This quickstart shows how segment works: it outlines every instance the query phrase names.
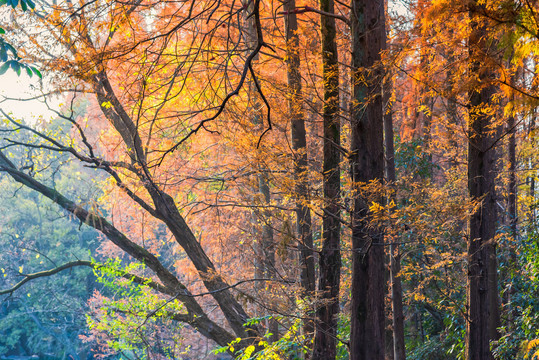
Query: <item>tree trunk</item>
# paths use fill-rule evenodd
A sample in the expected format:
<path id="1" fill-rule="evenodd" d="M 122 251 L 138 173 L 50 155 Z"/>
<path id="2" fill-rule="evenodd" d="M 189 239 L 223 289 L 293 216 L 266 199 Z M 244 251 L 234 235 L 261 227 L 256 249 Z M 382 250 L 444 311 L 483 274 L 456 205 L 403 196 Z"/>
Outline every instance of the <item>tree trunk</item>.
<path id="1" fill-rule="evenodd" d="M 352 89 L 351 122 L 352 138 L 351 167 L 353 183 L 358 191 L 361 184 L 373 181 L 383 182 L 384 167 L 383 150 L 383 102 L 380 85 L 383 75 L 381 61 L 381 52 L 385 47 L 385 17 L 383 0 L 368 1 L 362 0 L 351 0 L 352 55 Z M 369 204 L 373 202 L 381 204 L 383 200 L 381 194 L 377 193 L 365 198 L 359 191 L 354 200 L 354 209 L 352 213 L 352 274 L 351 327 L 350 352 L 352 360 L 384 360 L 384 328 L 385 324 L 384 303 L 384 254 L 382 230 L 379 225 L 370 223 Z"/>
<path id="2" fill-rule="evenodd" d="M 264 278 L 273 279 L 275 276 L 275 249 L 273 228 L 271 224 L 271 214 L 267 206 L 271 205 L 271 198 L 270 185 L 268 177 L 268 170 L 264 165 L 260 165 L 255 171 L 257 171 L 258 188 L 256 190 L 261 197 L 263 209 L 255 211 L 258 218 L 262 224 L 262 230 L 261 237 L 255 245 L 257 258 L 255 265 L 255 273 L 258 278 Z M 254 10 L 254 2 L 245 0 L 243 3 L 245 7 L 244 16 L 246 40 L 250 52 L 256 47 L 257 43 L 256 27 L 254 19 L 252 15 Z M 255 127 L 259 127 L 263 126 L 262 115 L 261 111 L 262 107 L 258 91 L 254 83 L 254 79 L 249 80 L 249 91 L 252 103 L 250 108 L 252 117 L 252 122 Z M 272 342 L 279 339 L 278 322 L 273 319 L 269 319 L 266 324 L 269 332 L 272 334 L 270 338 Z M 257 63 L 259 57 L 258 54 L 252 59 L 252 67 Z M 259 285 L 259 290 L 263 290 L 266 287 L 262 281 Z M 262 308 L 260 312 L 267 312 L 266 308 Z"/>
<path id="3" fill-rule="evenodd" d="M 399 244 L 394 242 L 399 240 L 394 239 L 390 245 L 390 273 L 391 293 L 393 336 L 393 360 L 405 360 L 404 321 L 402 284 L 399 274 L 401 269 Z M 392 114 L 390 101 L 392 88 L 392 81 L 389 77 L 385 77 L 383 93 L 384 113 L 384 122 L 386 161 L 386 177 L 389 183 L 394 183 L 396 179 L 395 164 L 394 138 Z M 393 201 L 395 196 L 391 196 Z"/>
<path id="4" fill-rule="evenodd" d="M 509 171 L 508 178 L 508 200 L 508 222 L 510 235 L 515 243 L 517 240 L 517 223 L 518 219 L 517 208 L 517 193 L 516 158 L 516 137 L 515 118 L 512 114 L 507 121 L 507 126 L 509 133 L 509 138 L 507 147 Z M 507 324 L 509 329 L 514 329 L 515 310 L 511 300 L 515 289 L 512 286 L 512 280 L 510 280 L 510 288 L 505 292 L 506 296 L 505 306 L 507 307 Z M 511 246 L 509 250 L 509 260 L 512 266 L 517 266 L 517 258 L 516 249 Z"/>
<path id="5" fill-rule="evenodd" d="M 533 224 L 535 224 L 536 217 L 535 198 L 535 170 L 532 176 L 527 177 L 526 184 L 529 185 L 529 195 L 531 199 L 530 206 L 528 210 L 528 221 Z M 536 129 L 536 108 L 534 108 L 531 115 L 528 133 L 530 133 Z M 535 146 L 535 141 L 531 141 L 532 150 Z M 529 167 L 532 168 L 531 159 L 529 159 Z"/>
<path id="6" fill-rule="evenodd" d="M 512 237 L 516 240 L 517 232 L 517 188 L 516 165 L 516 137 L 515 118 L 512 114 L 507 121 L 507 125 L 509 133 L 508 148 L 509 177 L 508 186 L 508 211 L 510 232 Z"/>
<path id="7" fill-rule="evenodd" d="M 397 244 L 392 244 L 390 247 L 390 262 L 392 306 L 393 318 L 393 344 L 394 360 L 406 360 L 405 350 L 404 329 L 404 318 L 402 296 L 403 298 L 401 279 L 399 273 L 401 269 L 401 255 Z"/>
<path id="8" fill-rule="evenodd" d="M 492 83 L 493 75 L 481 65 L 485 60 L 484 55 L 492 53 L 488 43 L 486 25 L 478 23 L 478 17 L 471 6 L 471 32 L 468 40 L 471 63 L 470 72 L 478 76 L 477 88 L 471 91 L 469 103 L 468 189 L 470 198 L 479 203 L 469 216 L 468 261 L 467 309 L 466 353 L 468 360 L 493 359 L 490 349 L 490 341 L 497 338 L 497 328 L 500 322 L 499 314 L 497 280 L 497 269 L 495 236 L 497 217 L 495 186 L 497 153 L 494 148 L 497 133 L 493 116 L 485 109 L 490 106 L 496 89 Z"/>
<path id="9" fill-rule="evenodd" d="M 300 282 L 302 289 L 302 295 L 306 306 L 310 307 L 310 299 L 315 293 L 315 272 L 311 212 L 307 205 L 309 201 L 308 186 L 308 164 L 306 138 L 306 132 L 303 105 L 302 81 L 300 71 L 299 41 L 297 20 L 297 16 L 294 10 L 296 6 L 295 0 L 285 0 L 284 4 L 285 18 L 285 26 L 287 47 L 288 106 L 290 115 L 292 146 L 294 153 L 294 166 L 296 209 L 296 225 L 298 240 L 298 246 L 300 262 Z M 303 331 L 308 340 L 314 331 L 314 323 L 310 320 L 304 320 Z M 312 316 L 312 310 L 307 308 L 304 314 L 308 317 Z"/>
<path id="10" fill-rule="evenodd" d="M 339 76 L 335 18 L 330 16 L 321 15 L 321 22 L 323 71 L 324 87 L 323 126 L 323 150 L 324 154 L 323 169 L 324 204 L 323 225 L 323 243 L 319 261 L 319 282 L 320 304 L 316 312 L 316 327 L 312 358 L 316 360 L 321 359 L 336 359 L 336 340 L 339 305 L 340 271 L 341 267 L 340 244 L 340 125 L 339 112 Z M 334 0 L 320 0 L 320 10 L 330 14 L 334 13 Z"/>

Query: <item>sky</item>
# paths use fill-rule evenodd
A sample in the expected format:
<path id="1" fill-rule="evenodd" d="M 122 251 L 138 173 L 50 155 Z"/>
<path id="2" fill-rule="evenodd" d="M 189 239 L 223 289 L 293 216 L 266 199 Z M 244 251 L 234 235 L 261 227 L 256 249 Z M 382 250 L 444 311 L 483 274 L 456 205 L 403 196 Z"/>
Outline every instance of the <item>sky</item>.
<path id="1" fill-rule="evenodd" d="M 40 116 L 48 120 L 56 114 L 49 110 L 43 100 L 44 99 L 27 100 L 40 95 L 39 86 L 40 88 L 40 79 L 35 75 L 31 78 L 23 71 L 19 77 L 14 71 L 9 69 L 6 73 L 0 76 L 0 109 L 12 114 L 15 118 L 23 119 L 29 123 L 33 122 Z M 48 100 L 49 105 L 53 108 L 58 108 L 61 101 L 56 98 Z M 7 100 L 6 98 L 21 99 L 19 100 Z"/>

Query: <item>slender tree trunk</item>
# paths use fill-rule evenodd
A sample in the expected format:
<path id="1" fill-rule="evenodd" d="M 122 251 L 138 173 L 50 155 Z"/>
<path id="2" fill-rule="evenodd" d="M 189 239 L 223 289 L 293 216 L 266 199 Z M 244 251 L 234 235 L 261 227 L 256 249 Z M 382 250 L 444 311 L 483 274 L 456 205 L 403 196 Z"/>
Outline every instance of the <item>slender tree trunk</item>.
<path id="1" fill-rule="evenodd" d="M 497 338 L 497 328 L 500 322 L 499 316 L 495 235 L 497 219 L 495 188 L 497 154 L 494 147 L 496 139 L 495 120 L 485 109 L 490 106 L 496 89 L 492 84 L 493 75 L 483 68 L 484 54 L 491 54 L 487 37 L 486 25 L 478 23 L 478 15 L 471 9 L 471 32 L 468 40 L 472 74 L 477 74 L 479 80 L 476 89 L 471 91 L 470 96 L 468 139 L 469 137 L 468 156 L 468 186 L 470 198 L 480 203 L 469 216 L 467 308 L 466 351 L 468 360 L 481 360 L 492 359 L 489 342 Z"/>
<path id="2" fill-rule="evenodd" d="M 323 168 L 324 207 L 323 222 L 323 243 L 319 261 L 319 282 L 320 304 L 316 313 L 316 327 L 313 351 L 313 359 L 336 359 L 336 337 L 339 306 L 340 271 L 341 267 L 340 244 L 340 125 L 339 112 L 339 76 L 335 18 L 330 16 L 321 15 L 321 22 L 324 93 L 323 122 L 324 131 L 323 148 L 324 155 Z M 330 14 L 334 13 L 334 0 L 320 0 L 320 10 Z"/>
<path id="3" fill-rule="evenodd" d="M 352 51 L 352 89 L 351 122 L 352 137 L 351 168 L 354 185 L 358 191 L 360 185 L 374 181 L 383 182 L 384 169 L 383 148 L 383 102 L 380 83 L 382 79 L 381 52 L 385 47 L 385 17 L 383 0 L 351 0 Z M 383 200 L 381 194 L 371 194 L 368 199 L 358 193 L 355 198 L 352 216 L 352 282 L 350 351 L 352 360 L 384 360 L 384 329 L 385 325 L 384 302 L 384 257 L 383 236 L 381 226 L 371 223 L 368 204 L 375 202 L 381 204 Z"/>
<path id="4" fill-rule="evenodd" d="M 399 273 L 401 270 L 401 256 L 398 245 L 392 245 L 390 247 L 391 252 L 390 257 L 391 286 L 393 321 L 393 344 L 394 360 L 406 360 L 405 350 L 404 329 L 404 321 L 403 304 L 402 300 L 403 296 L 401 279 Z"/>
<path id="5" fill-rule="evenodd" d="M 303 107 L 302 81 L 300 71 L 299 42 L 297 16 L 294 10 L 296 6 L 295 0 L 285 0 L 284 3 L 287 58 L 288 98 L 288 103 L 291 125 L 292 146 L 294 153 L 294 165 L 296 208 L 296 216 L 298 240 L 298 246 L 300 261 L 300 281 L 302 289 L 302 295 L 306 305 L 310 306 L 310 299 L 315 291 L 315 268 L 313 247 L 312 223 L 310 210 L 307 205 L 309 201 L 308 190 L 308 165 L 305 121 Z M 314 325 L 312 321 L 304 320 L 303 331 L 307 338 L 314 332 Z M 305 312 L 306 318 L 313 315 L 309 308 Z"/>
<path id="6" fill-rule="evenodd" d="M 507 146 L 507 160 L 509 169 L 508 178 L 508 190 L 507 188 L 508 196 L 507 202 L 508 212 L 508 223 L 511 236 L 516 240 L 517 234 L 517 223 L 518 219 L 517 210 L 517 178 L 516 169 L 517 165 L 516 154 L 516 123 L 515 118 L 516 114 L 511 114 L 507 120 L 507 130 L 509 134 Z M 523 77 L 523 71 L 520 66 L 511 80 L 514 85 Z M 510 254 L 512 262 L 516 263 L 516 253 L 511 250 Z M 511 96 L 509 101 L 513 102 L 515 101 L 515 97 Z"/>
<path id="7" fill-rule="evenodd" d="M 418 123 L 418 127 L 421 131 L 419 135 L 422 137 L 424 150 L 427 154 L 430 163 L 432 161 L 431 150 L 431 133 L 433 100 L 431 96 L 428 95 L 429 91 L 429 86 L 427 83 L 427 79 L 424 79 L 429 75 L 424 73 L 429 65 L 429 47 L 431 46 L 424 37 L 429 35 L 423 35 L 420 45 L 420 67 L 419 71 L 423 72 L 421 76 L 421 83 L 418 85 L 420 90 L 418 95 L 420 100 L 420 108 L 417 112 Z"/>
<path id="8" fill-rule="evenodd" d="M 275 279 L 275 249 L 273 228 L 271 224 L 271 213 L 266 209 L 260 212 L 260 214 L 263 222 L 262 229 L 262 242 L 261 246 L 263 263 L 262 262 L 263 269 L 262 273 L 264 278 L 269 279 Z M 262 169 L 263 172 L 257 175 L 259 183 L 258 190 L 263 197 L 264 201 L 264 205 L 270 205 L 271 201 L 271 195 L 267 173 L 267 169 Z M 266 325 L 271 334 L 270 339 L 273 342 L 279 340 L 279 327 L 277 319 L 269 318 Z M 269 304 L 271 308 L 275 308 L 270 300 Z"/>
<path id="9" fill-rule="evenodd" d="M 517 192 L 516 159 L 516 136 L 515 119 L 512 114 L 507 121 L 507 125 L 509 133 L 509 137 L 507 147 L 509 171 L 508 178 L 508 222 L 510 234 L 515 242 L 517 239 L 517 223 L 518 219 L 517 208 Z M 506 292 L 506 302 L 508 318 L 507 322 L 510 329 L 514 329 L 514 320 L 515 310 L 512 303 L 512 298 L 514 291 L 512 284 L 512 279 L 511 281 L 510 287 Z M 509 253 L 510 257 L 509 259 L 513 266 L 517 266 L 517 255 L 514 248 L 512 246 Z"/>
<path id="10" fill-rule="evenodd" d="M 453 75 L 450 70 L 448 74 L 448 87 L 450 96 L 447 100 L 447 115 L 448 127 L 447 131 L 449 134 L 454 134 L 454 129 L 458 127 L 459 122 L 457 105 L 455 97 L 453 93 L 453 89 L 454 85 Z M 456 140 L 454 135 L 452 136 L 450 135 L 449 141 L 450 151 L 450 156 L 448 160 L 450 167 L 456 167 L 459 162 L 459 146 Z M 452 62 L 453 56 L 451 55 L 449 62 Z"/>
<path id="11" fill-rule="evenodd" d="M 510 133 L 508 145 L 509 176 L 508 191 L 508 207 L 510 231 L 513 238 L 516 238 L 517 234 L 517 223 L 518 219 L 517 214 L 517 188 L 516 165 L 516 137 L 515 120 L 512 115 L 508 120 L 508 126 Z"/>
<path id="12" fill-rule="evenodd" d="M 535 224 L 536 216 L 536 210 L 534 205 L 535 203 L 535 176 L 529 176 L 526 180 L 526 184 L 529 185 L 529 195 L 531 199 L 531 205 L 528 210 L 528 221 L 533 224 Z M 536 115 L 537 113 L 536 108 L 534 108 L 531 115 L 529 124 L 528 133 L 530 133 L 536 129 Z M 533 139 L 531 142 L 532 149 L 535 148 L 535 142 Z M 529 160 L 529 167 L 532 168 L 531 160 Z"/>
<path id="13" fill-rule="evenodd" d="M 402 284 L 399 274 L 401 269 L 399 244 L 392 242 L 390 245 L 390 273 L 391 293 L 393 336 L 393 360 L 405 360 L 404 321 Z M 395 164 L 394 137 L 392 112 L 390 108 L 390 100 L 392 88 L 392 80 L 387 76 L 384 83 L 383 95 L 385 112 L 384 115 L 384 122 L 386 161 L 386 177 L 389 183 L 394 183 L 396 179 Z M 394 200 L 394 195 L 391 199 Z"/>
<path id="14" fill-rule="evenodd" d="M 401 270 L 401 258 L 399 246 L 396 239 L 391 239 L 389 251 L 390 273 L 391 295 L 392 325 L 392 347 L 387 350 L 392 352 L 392 360 L 405 360 L 404 319 L 402 282 L 399 274 Z M 384 132 L 386 177 L 387 181 L 393 186 L 396 180 L 394 139 L 393 118 L 393 113 L 391 99 L 393 88 L 393 75 L 390 71 L 386 70 L 383 86 Z M 385 51 L 389 47 L 387 34 L 389 29 L 386 23 L 385 36 Z M 395 193 L 393 193 L 388 204 L 397 203 Z M 387 15 L 387 0 L 385 6 L 385 15 Z M 393 211 L 390 207 L 388 211 Z"/>
<path id="15" fill-rule="evenodd" d="M 446 127 L 445 131 L 448 135 L 447 141 L 449 146 L 449 150 L 448 154 L 443 154 L 446 160 L 446 164 L 450 169 L 459 165 L 458 157 L 459 151 L 460 148 L 454 134 L 458 133 L 457 129 L 461 127 L 458 114 L 457 99 L 457 90 L 455 85 L 458 80 L 456 74 L 456 65 L 457 58 L 455 54 L 455 50 L 450 48 L 444 55 L 447 59 L 446 61 L 448 65 L 447 68 L 445 82 L 445 101 Z M 455 32 L 451 30 L 449 32 L 449 37 L 453 37 Z"/>
<path id="16" fill-rule="evenodd" d="M 262 223 L 262 231 L 261 238 L 255 246 L 258 258 L 255 265 L 255 273 L 257 277 L 272 279 L 275 277 L 275 249 L 273 228 L 271 224 L 271 214 L 267 207 L 255 213 Z M 256 27 L 252 13 L 254 10 L 254 2 L 245 0 L 246 11 L 244 13 L 245 30 L 246 38 L 250 50 L 254 49 L 256 45 Z M 263 205 L 267 206 L 271 204 L 271 195 L 267 169 L 262 164 L 257 170 L 258 192 L 261 196 L 263 201 Z M 251 108 L 253 125 L 258 126 L 263 126 L 260 100 L 256 87 L 253 79 L 249 83 L 249 91 L 252 97 L 252 104 Z M 270 319 L 266 322 L 268 330 L 272 335 L 269 340 L 276 341 L 279 337 L 278 324 L 276 320 Z M 253 66 L 258 62 L 258 54 L 252 61 Z M 259 283 L 260 290 L 265 287 L 263 283 Z M 266 309 L 261 310 L 266 312 Z"/>

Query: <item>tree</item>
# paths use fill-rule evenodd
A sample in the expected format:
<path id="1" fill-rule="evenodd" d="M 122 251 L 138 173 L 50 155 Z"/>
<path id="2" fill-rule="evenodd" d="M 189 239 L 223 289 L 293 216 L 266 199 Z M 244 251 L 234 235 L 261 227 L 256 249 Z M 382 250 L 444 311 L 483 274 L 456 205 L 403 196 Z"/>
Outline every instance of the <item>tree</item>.
<path id="1" fill-rule="evenodd" d="M 338 53 L 336 41 L 336 29 L 335 18 L 330 15 L 334 13 L 335 5 L 332 0 L 320 0 L 320 11 L 326 14 L 321 15 L 322 55 L 324 89 L 323 120 L 323 150 L 324 154 L 323 167 L 323 191 L 324 195 L 323 216 L 323 243 L 319 258 L 319 274 L 318 289 L 320 293 L 320 304 L 316 312 L 316 327 L 312 358 L 316 360 L 321 359 L 335 359 L 336 353 L 337 316 L 339 312 L 339 294 L 341 261 L 340 248 L 340 183 L 340 144 L 341 132 L 339 112 L 339 76 Z"/>
<path id="2" fill-rule="evenodd" d="M 300 42 L 299 38 L 295 0 L 285 0 L 283 8 L 285 13 L 285 23 L 287 58 L 287 78 L 289 90 L 288 99 L 288 105 L 290 116 L 292 145 L 294 152 L 294 165 L 296 204 L 296 230 L 298 238 L 298 247 L 300 259 L 300 273 L 303 296 L 306 301 L 306 306 L 310 307 L 309 300 L 315 293 L 316 285 L 315 263 L 311 213 L 309 206 L 308 181 L 308 161 L 305 119 L 303 104 L 302 80 L 300 72 L 301 60 L 299 50 Z M 312 321 L 306 320 L 303 330 L 307 334 L 314 333 L 314 328 Z M 307 311 L 307 315 L 311 315 L 311 311 Z"/>
<path id="3" fill-rule="evenodd" d="M 5 111 L 0 144 L 0 170 L 8 177 L 65 210 L 76 223 L 102 233 L 93 261 L 67 259 L 53 268 L 38 268 L 0 293 L 32 288 L 31 281 L 81 266 L 93 268 L 102 289 L 92 295 L 88 320 L 91 330 L 86 338 L 102 346 L 102 355 L 116 356 L 123 350 L 134 357 L 178 358 L 190 343 L 194 356 L 215 347 L 238 358 L 348 358 L 382 360 L 388 350 L 383 341 L 389 332 L 385 319 L 393 313 L 394 359 L 400 359 L 518 358 L 517 347 L 533 352 L 536 297 L 536 265 L 535 132 L 537 32 L 532 4 L 412 1 L 407 12 L 386 14 L 383 1 L 352 0 L 349 6 L 340 2 L 250 1 L 118 2 L 100 1 L 53 4 L 11 20 L 14 48 L 24 49 L 24 56 L 48 72 L 46 81 L 55 91 L 68 93 L 67 101 L 83 99 L 90 105 L 83 116 L 66 106 L 58 115 L 70 126 L 55 132 L 51 124 L 19 121 Z M 69 159 L 103 175 L 95 181 L 103 194 L 92 201 L 82 200 L 54 177 L 55 156 Z M 505 209 L 506 194 L 512 219 L 518 210 L 521 215 L 509 233 L 497 220 Z M 52 180 L 36 172 L 26 155 L 39 156 Z M 507 318 L 497 312 L 500 292 Z M 506 137 L 509 143 L 507 161 L 501 152 Z M 392 311 L 385 292 L 390 280 Z M 386 31 L 392 34 L 392 47 L 387 49 Z M 202 345 L 195 332 L 212 340 Z M 510 169 L 510 177 L 504 177 L 503 165 Z M 24 26 L 31 17 L 36 27 Z M 510 125 L 501 131 L 506 116 Z"/>
<path id="4" fill-rule="evenodd" d="M 187 226 L 184 216 L 210 209 L 217 214 L 234 213 L 240 223 L 244 208 L 254 208 L 265 214 L 273 206 L 272 202 L 255 200 L 245 206 L 241 201 L 247 178 L 254 175 L 240 167 L 253 162 L 249 154 L 261 158 L 266 155 L 251 148 L 271 146 L 261 142 L 270 138 L 271 134 L 264 135 L 262 127 L 271 126 L 260 111 L 260 123 L 255 126 L 261 133 L 253 134 L 253 124 L 238 121 L 229 129 L 231 119 L 245 111 L 243 90 L 249 73 L 262 103 L 268 100 L 261 94 L 259 78 L 252 69 L 252 63 L 263 44 L 258 4 L 253 2 L 253 8 L 192 2 L 188 4 L 164 6 L 148 27 L 140 26 L 150 10 L 143 5 L 94 3 L 78 8 L 71 5 L 53 6 L 52 16 L 41 20 L 44 27 L 50 29 L 46 34 L 63 46 L 55 49 L 69 52 L 66 56 L 42 52 L 41 43 L 35 42 L 34 56 L 39 56 L 49 69 L 61 69 L 56 79 L 58 87 L 70 89 L 71 83 L 97 96 L 88 119 L 75 118 L 68 113 L 62 115 L 74 126 L 75 132 L 62 140 L 29 127 L 23 128 L 37 135 L 36 143 L 26 144 L 47 151 L 65 152 L 87 165 L 105 171 L 110 177 L 106 198 L 115 200 L 105 214 L 77 204 L 20 169 L 4 154 L 2 169 L 24 184 L 49 196 L 79 219 L 107 235 L 122 251 L 107 247 L 111 254 L 118 254 L 129 264 L 124 251 L 136 261 L 144 263 L 146 271 L 130 275 L 154 280 L 152 290 L 167 299 L 180 299 L 186 313 L 175 314 L 175 318 L 190 324 L 204 335 L 225 347 L 238 337 L 244 339 L 235 349 L 241 349 L 264 335 L 264 330 L 248 319 L 252 300 L 267 306 L 261 299 L 252 297 L 253 289 L 241 290 L 237 298 L 233 294 L 239 285 L 264 282 L 271 279 L 252 279 L 227 282 L 224 277 L 250 277 L 250 270 L 242 274 L 243 266 L 226 275 L 226 270 L 252 254 L 246 246 L 253 244 L 242 231 L 240 244 L 232 233 L 229 242 L 236 241 L 236 260 L 229 264 L 227 258 L 216 265 L 210 258 L 210 253 L 219 254 L 219 249 L 210 248 L 206 237 L 201 241 L 201 233 L 212 227 L 206 222 L 190 218 L 198 227 L 195 232 Z M 177 252 L 172 245 L 162 248 L 156 245 L 160 241 L 147 239 L 147 234 L 160 230 L 171 236 L 192 261 L 184 273 L 177 264 L 188 261 L 171 259 Z M 235 16 L 244 12 L 254 23 L 255 37 L 250 39 L 249 50 L 239 54 L 227 49 L 231 46 L 246 45 L 243 23 L 233 23 Z M 223 159 L 222 145 L 215 153 L 209 144 L 218 132 L 222 143 L 238 141 L 226 149 L 226 154 L 236 156 L 233 152 L 250 146 L 251 152 L 243 158 Z M 272 219 L 268 228 L 280 236 L 283 249 L 287 251 L 288 231 L 277 228 L 281 219 Z M 202 171 L 195 162 L 184 160 L 193 154 L 205 165 L 215 155 L 215 167 Z M 210 31 L 192 39 L 182 37 L 206 21 L 205 29 Z M 222 314 L 209 316 L 203 308 L 217 305 L 227 307 Z M 214 203 L 205 200 L 226 194 L 235 201 Z M 177 50 L 193 41 L 192 53 Z M 186 106 L 179 121 L 175 121 L 179 106 Z M 189 277 L 193 268 L 200 276 L 196 281 Z M 229 191 L 228 185 L 238 183 L 239 191 Z M 198 94 L 189 93 L 193 86 L 201 86 Z M 269 306 L 269 312 L 280 312 L 280 307 Z M 101 12 L 110 14 L 110 19 L 97 16 Z M 209 77 L 201 79 L 191 75 L 201 73 Z M 268 177 L 280 171 L 268 168 Z M 223 316 L 229 320 L 228 325 L 220 325 Z M 283 285 L 291 281 L 279 274 Z M 21 34 L 34 40 L 39 35 Z M 193 296 L 195 290 L 206 296 Z M 154 39 L 156 27 L 161 35 Z M 203 197 L 197 186 L 207 192 Z M 172 249 L 172 255 L 160 251 Z M 175 18 L 174 24 L 163 19 Z M 227 68 L 232 62 L 239 67 Z M 65 21 L 73 25 L 65 29 Z M 220 114 L 226 119 L 216 121 Z M 141 227 L 142 234 L 133 230 Z"/>
<path id="5" fill-rule="evenodd" d="M 352 217 L 352 286 L 351 341 L 350 350 L 352 359 L 384 359 L 384 331 L 385 327 L 384 300 L 384 253 L 382 229 L 372 221 L 373 210 L 369 203 L 382 205 L 383 201 L 375 186 L 382 184 L 384 176 L 383 145 L 383 128 L 384 114 L 381 82 L 384 74 L 381 62 L 381 54 L 385 46 L 385 9 L 383 1 L 373 2 L 351 1 L 352 53 L 352 85 L 351 126 L 352 130 L 351 159 L 352 178 L 356 192 Z"/>
<path id="6" fill-rule="evenodd" d="M 394 360 L 406 360 L 405 351 L 403 301 L 402 285 L 400 271 L 401 273 L 401 253 L 399 249 L 398 238 L 390 239 L 389 251 L 390 265 L 391 301 L 392 316 L 393 354 Z M 384 119 L 385 167 L 386 178 L 389 184 L 395 185 L 396 179 L 394 137 L 393 121 L 391 99 L 391 78 L 386 74 L 383 91 Z M 395 204 L 395 198 L 394 193 L 390 193 L 387 203 L 389 207 L 389 211 L 392 211 L 391 207 Z"/>
<path id="7" fill-rule="evenodd" d="M 210 295 L 222 310 L 231 330 L 227 330 L 210 319 L 197 300 L 177 276 L 168 269 L 155 254 L 129 238 L 103 216 L 69 199 L 50 186 L 43 184 L 30 174 L 23 172 L 9 158 L 9 154 L 1 154 L 2 169 L 16 180 L 49 198 L 81 221 L 100 231 L 122 250 L 154 272 L 161 284 L 153 289 L 166 296 L 180 299 L 184 303 L 186 314 L 176 314 L 203 334 L 224 347 L 237 337 L 246 339 L 245 345 L 260 334 L 255 326 L 245 325 L 249 317 L 244 307 L 231 292 L 231 287 L 218 271 L 180 212 L 173 197 L 167 193 L 165 180 L 156 171 L 156 164 L 184 141 L 179 139 L 170 149 L 149 149 L 150 141 L 154 135 L 152 125 L 146 126 L 144 114 L 134 112 L 126 93 L 119 95 L 114 73 L 109 70 L 108 65 L 115 56 L 121 56 L 126 49 L 119 38 L 125 39 L 129 32 L 127 27 L 125 32 L 116 30 L 130 24 L 137 28 L 136 22 L 145 16 L 146 7 L 139 4 L 95 4 L 77 9 L 71 3 L 53 7 L 47 25 L 54 28 L 50 33 L 70 55 L 65 60 L 60 57 L 52 57 L 48 60 L 56 64 L 69 60 L 76 65 L 69 70 L 76 79 L 84 82 L 85 88 L 96 94 L 98 106 L 114 131 L 118 134 L 125 153 L 119 156 L 119 161 L 104 159 L 100 153 L 89 141 L 81 125 L 73 117 L 65 116 L 77 129 L 81 148 L 72 144 L 65 145 L 41 132 L 32 131 L 42 140 L 35 146 L 70 154 L 82 162 L 105 171 L 137 206 L 157 221 L 162 223 L 185 252 L 198 272 Z M 211 4 L 196 4 L 192 2 L 187 9 L 184 3 L 177 11 L 175 23 L 162 31 L 170 33 L 159 38 L 166 44 L 183 24 L 195 20 L 211 8 Z M 238 92 L 244 81 L 252 60 L 262 45 L 262 39 L 257 38 L 257 45 L 249 55 L 237 88 L 228 95 L 228 99 Z M 152 37 L 151 32 L 139 27 L 139 33 L 131 33 L 138 43 L 128 45 L 136 50 Z M 147 78 L 138 81 L 140 88 L 131 88 L 127 95 L 135 95 L 139 90 L 145 96 L 146 79 L 157 82 L 146 74 Z M 91 16 L 104 9 L 111 15 L 112 26 L 107 20 Z M 184 133 L 186 139 L 205 126 L 203 120 L 196 129 Z M 259 24 L 258 2 L 255 2 L 253 16 Z M 67 32 L 62 24 L 66 16 L 72 24 Z M 101 31 L 107 27 L 108 40 L 101 42 Z M 170 94 L 172 82 L 162 94 L 165 98 L 175 96 Z M 163 89 L 159 83 L 152 90 L 156 96 Z M 114 56 L 105 58 L 110 45 L 114 48 Z M 217 114 L 221 113 L 227 100 L 223 100 Z M 154 57 L 157 61 L 165 55 L 161 53 Z M 221 21 L 214 25 L 216 29 L 221 29 Z M 150 49 L 154 44 L 143 49 L 141 54 Z M 89 27 L 89 21 L 93 23 L 92 32 Z M 244 9 L 234 9 L 237 14 Z M 32 132 L 28 126 L 23 128 Z"/>
<path id="8" fill-rule="evenodd" d="M 497 124 L 494 119 L 495 113 L 491 108 L 496 88 L 493 83 L 494 73 L 483 66 L 484 61 L 489 61 L 485 54 L 492 56 L 495 41 L 488 41 L 486 25 L 476 12 L 482 7 L 476 4 L 470 4 L 471 32 L 468 41 L 470 56 L 470 71 L 476 75 L 478 80 L 472 86 L 469 106 L 468 187 L 470 197 L 478 202 L 469 220 L 468 257 L 468 277 L 467 298 L 468 304 L 467 335 L 466 339 L 468 360 L 493 358 L 490 352 L 490 341 L 497 339 L 497 328 L 500 324 L 499 314 L 496 247 L 497 209 L 495 187 L 497 154 L 495 145 L 498 138 Z"/>

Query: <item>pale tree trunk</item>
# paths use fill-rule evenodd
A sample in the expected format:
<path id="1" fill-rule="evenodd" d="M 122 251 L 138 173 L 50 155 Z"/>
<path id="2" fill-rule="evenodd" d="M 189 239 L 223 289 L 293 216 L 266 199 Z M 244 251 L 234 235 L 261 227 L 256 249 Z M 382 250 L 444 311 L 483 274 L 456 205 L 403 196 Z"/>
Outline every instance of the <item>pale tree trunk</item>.
<path id="1" fill-rule="evenodd" d="M 295 194 L 296 198 L 296 224 L 300 265 L 300 282 L 302 289 L 302 295 L 306 308 L 304 314 L 306 318 L 313 316 L 310 306 L 311 297 L 315 294 L 315 266 L 314 257 L 311 213 L 308 204 L 309 200 L 308 187 L 308 165 L 305 120 L 303 105 L 302 81 L 300 71 L 299 42 L 297 16 L 294 10 L 296 6 L 295 0 L 285 0 L 284 3 L 287 59 L 288 99 L 288 104 L 291 126 L 291 133 L 294 162 Z M 313 321 L 306 319 L 303 325 L 303 331 L 308 340 L 314 332 L 314 326 Z"/>
<path id="2" fill-rule="evenodd" d="M 500 322 L 498 300 L 496 251 L 495 236 L 497 221 L 497 214 L 495 188 L 497 154 L 494 147 L 497 135 L 493 116 L 484 111 L 485 107 L 492 106 L 492 97 L 497 89 L 492 84 L 493 74 L 483 68 L 484 54 L 491 54 L 489 47 L 487 31 L 485 25 L 478 23 L 478 17 L 471 7 L 471 32 L 468 40 L 471 63 L 470 72 L 478 75 L 478 89 L 471 91 L 469 103 L 468 189 L 470 198 L 480 203 L 469 216 L 468 261 L 466 354 L 468 360 L 484 360 L 493 358 L 490 349 L 490 341 L 497 339 L 497 328 Z"/>
<path id="3" fill-rule="evenodd" d="M 351 163 L 352 179 L 356 187 L 361 183 L 373 181 L 383 182 L 384 169 L 383 148 L 383 104 L 381 85 L 383 70 L 380 63 L 382 50 L 385 49 L 385 17 L 383 0 L 368 1 L 364 0 L 351 0 L 352 51 L 352 89 L 351 122 L 352 137 L 351 142 Z M 373 202 L 383 203 L 382 194 L 371 194 L 368 199 L 358 194 L 354 198 L 354 209 L 352 213 L 352 282 L 350 351 L 352 360 L 384 360 L 384 330 L 385 324 L 384 301 L 384 258 L 383 235 L 381 226 L 370 223 L 369 205 Z"/>
<path id="4" fill-rule="evenodd" d="M 336 339 L 338 322 L 340 277 L 341 262 L 340 249 L 340 132 L 339 105 L 339 77 L 335 17 L 321 15 L 321 22 L 323 72 L 324 84 L 323 131 L 323 186 L 324 190 L 323 241 L 319 259 L 319 299 L 320 303 L 316 311 L 315 334 L 312 358 L 316 360 L 323 359 L 331 360 L 336 358 Z M 330 14 L 334 14 L 334 0 L 320 0 L 320 10 Z"/>

